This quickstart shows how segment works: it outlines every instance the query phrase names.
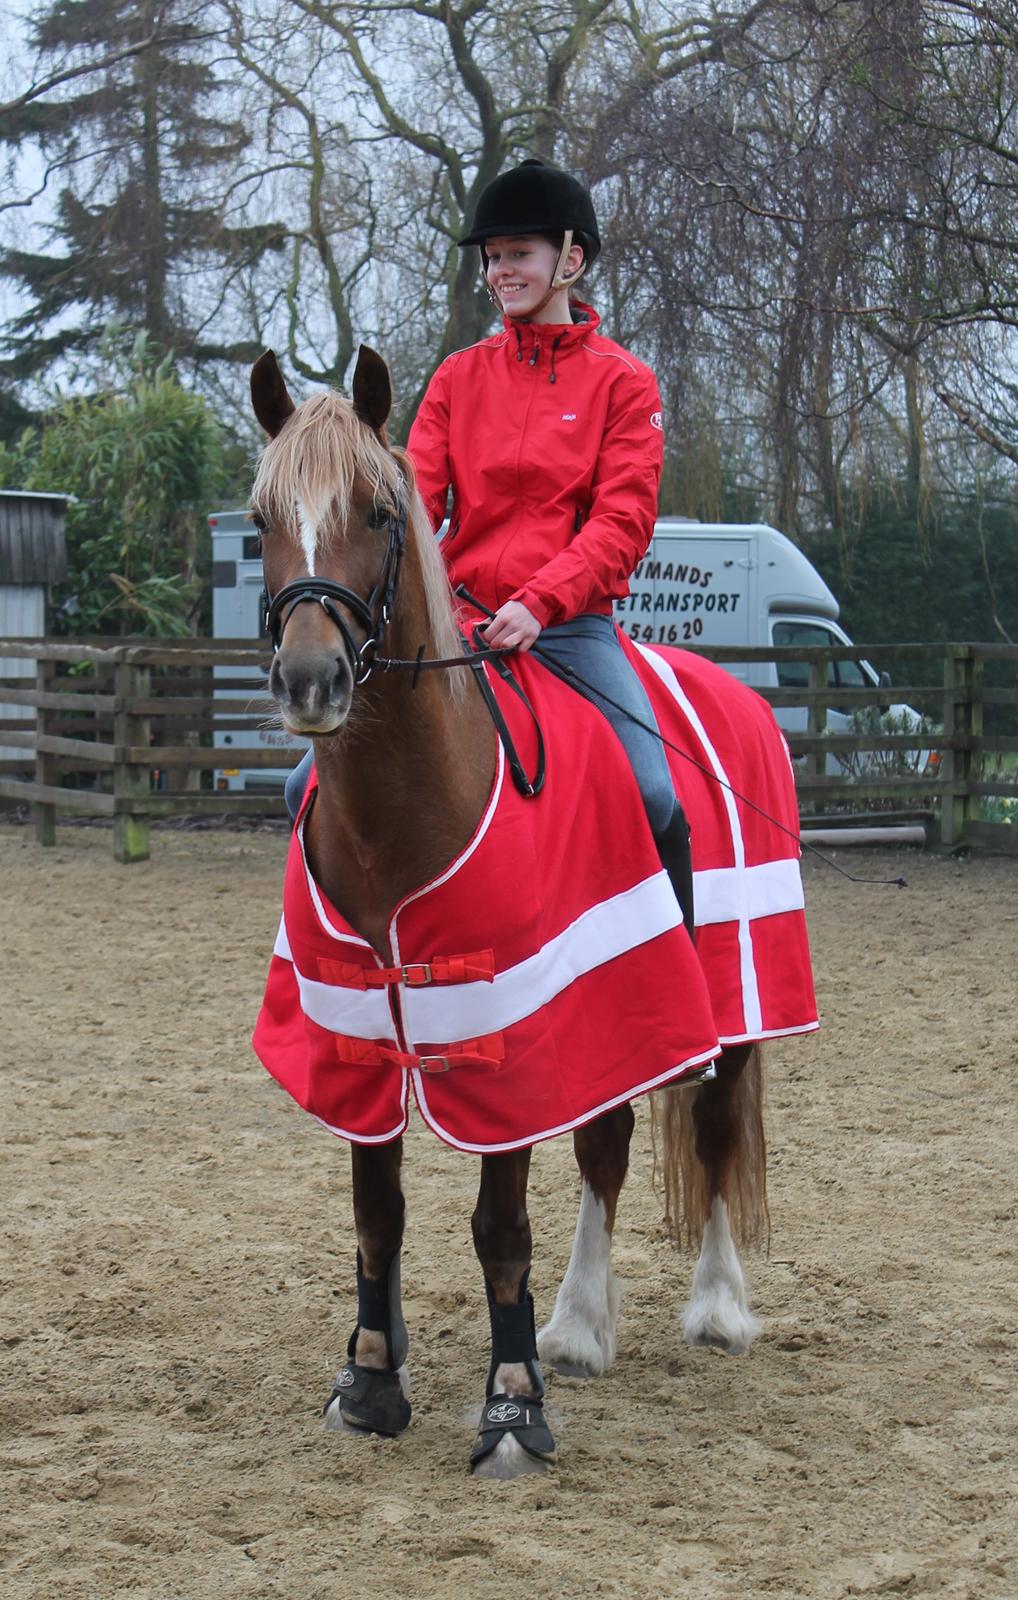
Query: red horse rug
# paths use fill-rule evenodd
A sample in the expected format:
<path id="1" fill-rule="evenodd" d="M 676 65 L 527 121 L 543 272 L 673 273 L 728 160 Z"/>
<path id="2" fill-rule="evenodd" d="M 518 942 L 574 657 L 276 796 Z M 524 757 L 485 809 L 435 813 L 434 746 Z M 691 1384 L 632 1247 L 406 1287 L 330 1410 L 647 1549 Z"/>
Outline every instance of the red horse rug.
<path id="1" fill-rule="evenodd" d="M 442 874 L 399 903 L 390 919 L 391 967 L 349 926 L 313 880 L 303 851 L 303 822 L 317 783 L 313 776 L 288 850 L 282 918 L 253 1044 L 262 1062 L 295 1099 L 334 1133 L 355 1142 L 386 1142 L 404 1132 L 411 1092 L 425 1120 L 444 1141 L 468 1151 L 506 1151 L 558 1135 L 653 1087 L 703 1074 L 724 1045 L 814 1030 L 817 1022 L 803 909 L 796 800 L 787 747 L 765 703 L 719 668 L 685 652 L 643 649 L 624 641 L 650 696 L 660 729 L 686 756 L 668 752 L 676 787 L 691 824 L 697 930 L 695 950 L 656 850 L 634 778 L 618 739 L 601 713 L 526 654 L 512 666 L 533 704 L 548 743 L 547 778 L 539 798 L 523 798 L 511 781 L 500 746 L 492 793 L 472 840 Z M 493 673 L 492 686 L 528 771 L 535 760 L 533 723 L 518 698 Z"/>

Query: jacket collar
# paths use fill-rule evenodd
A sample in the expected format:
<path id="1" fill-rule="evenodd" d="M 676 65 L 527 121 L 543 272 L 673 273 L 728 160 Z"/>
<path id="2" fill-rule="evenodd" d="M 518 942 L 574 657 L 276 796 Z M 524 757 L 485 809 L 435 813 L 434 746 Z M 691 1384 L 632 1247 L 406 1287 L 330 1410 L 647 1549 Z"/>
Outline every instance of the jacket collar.
<path id="1" fill-rule="evenodd" d="M 512 356 L 536 365 L 551 357 L 553 349 L 557 360 L 583 343 L 600 326 L 600 318 L 594 308 L 582 302 L 573 302 L 574 315 L 578 320 L 565 324 L 539 324 L 504 316 L 503 325 L 510 337 L 507 348 Z"/>

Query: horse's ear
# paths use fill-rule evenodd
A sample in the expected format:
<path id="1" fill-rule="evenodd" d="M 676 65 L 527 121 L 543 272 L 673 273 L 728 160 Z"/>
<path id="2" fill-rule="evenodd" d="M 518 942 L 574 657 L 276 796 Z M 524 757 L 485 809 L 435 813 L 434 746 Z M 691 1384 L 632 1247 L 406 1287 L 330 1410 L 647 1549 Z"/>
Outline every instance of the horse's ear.
<path id="1" fill-rule="evenodd" d="M 389 371 L 383 358 L 369 346 L 360 344 L 353 380 L 352 395 L 355 412 L 377 434 L 381 436 L 392 407 L 392 392 Z"/>
<path id="2" fill-rule="evenodd" d="M 253 407 L 257 419 L 267 434 L 273 439 L 296 409 L 289 394 L 274 351 L 267 350 L 258 359 L 252 368 L 250 381 Z"/>

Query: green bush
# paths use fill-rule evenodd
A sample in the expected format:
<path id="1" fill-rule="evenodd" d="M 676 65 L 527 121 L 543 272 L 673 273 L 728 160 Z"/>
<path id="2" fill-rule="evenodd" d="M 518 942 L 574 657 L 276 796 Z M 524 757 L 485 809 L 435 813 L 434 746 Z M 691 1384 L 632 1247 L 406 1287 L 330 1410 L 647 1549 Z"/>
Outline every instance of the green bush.
<path id="1" fill-rule="evenodd" d="M 113 375 L 107 387 L 95 395 L 63 399 L 36 430 L 27 430 L 13 447 L 0 447 L 0 476 L 8 485 L 74 496 L 67 518 L 69 577 L 54 590 L 55 631 L 73 634 L 185 634 L 209 629 L 209 544 L 207 511 L 225 492 L 224 454 L 220 430 L 204 399 L 183 389 L 169 359 L 153 362 L 143 336 L 136 339 L 126 360 L 111 359 Z"/>

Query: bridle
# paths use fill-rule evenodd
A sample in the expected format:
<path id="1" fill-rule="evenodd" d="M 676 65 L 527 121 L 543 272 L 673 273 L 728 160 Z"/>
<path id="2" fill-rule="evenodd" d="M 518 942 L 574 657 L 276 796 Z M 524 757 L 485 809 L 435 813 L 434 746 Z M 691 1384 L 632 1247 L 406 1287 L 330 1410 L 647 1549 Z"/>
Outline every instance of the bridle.
<path id="1" fill-rule="evenodd" d="M 399 493 L 395 510 L 387 515 L 388 542 L 380 574 L 367 600 L 345 585 L 332 580 L 308 575 L 285 585 L 271 598 L 266 586 L 261 593 L 265 628 L 275 654 L 280 650 L 285 627 L 297 606 L 307 602 L 318 602 L 339 632 L 356 686 L 364 684 L 373 672 L 410 671 L 414 688 L 421 670 L 470 667 L 504 746 L 514 782 L 521 793 L 531 798 L 542 791 L 545 773 L 544 738 L 527 695 L 514 678 L 502 658 L 511 652 L 484 647 L 483 640 L 475 629 L 473 651 L 465 643 L 462 656 L 425 660 L 423 644 L 415 659 L 401 659 L 380 655 L 380 646 L 393 613 L 400 570 L 406 545 L 408 497 Z M 511 733 L 485 676 L 482 663 L 489 660 L 527 708 L 536 726 L 537 762 L 534 776 L 528 776 L 516 751 Z M 363 642 L 358 646 L 340 606 L 344 607 L 366 633 Z M 470 596 L 465 595 L 478 609 L 487 610 Z"/>
<path id="2" fill-rule="evenodd" d="M 283 632 L 296 607 L 305 602 L 319 602 L 339 632 L 355 684 L 364 684 L 379 661 L 378 651 L 393 610 L 401 564 L 406 544 L 408 501 L 404 494 L 398 494 L 395 512 L 390 512 L 387 521 L 388 542 L 379 577 L 367 600 L 345 585 L 329 579 L 308 575 L 285 585 L 271 598 L 266 586 L 262 593 L 264 627 L 275 654 L 281 648 Z M 365 633 L 365 639 L 358 645 L 339 606 L 345 607 Z"/>

